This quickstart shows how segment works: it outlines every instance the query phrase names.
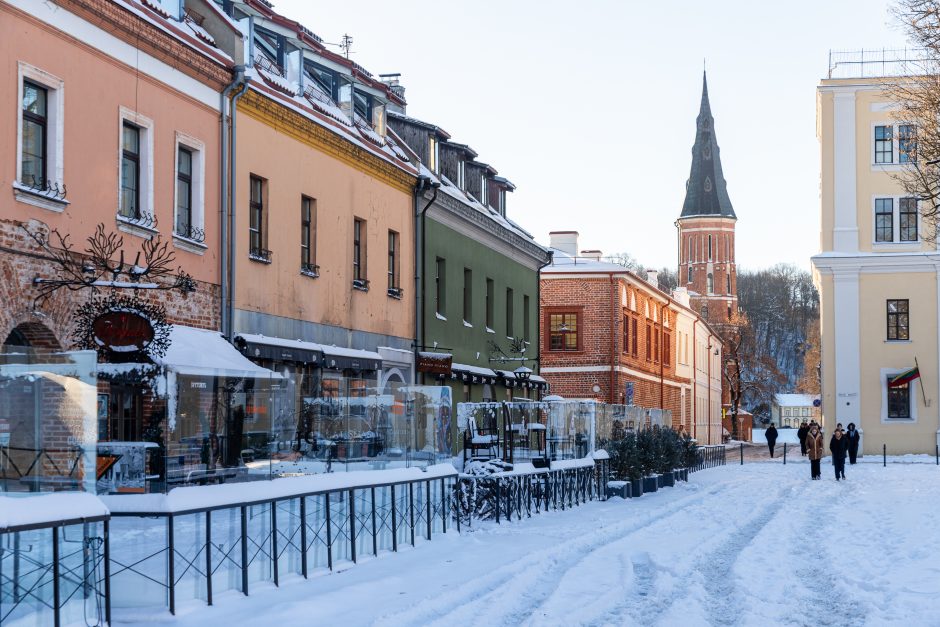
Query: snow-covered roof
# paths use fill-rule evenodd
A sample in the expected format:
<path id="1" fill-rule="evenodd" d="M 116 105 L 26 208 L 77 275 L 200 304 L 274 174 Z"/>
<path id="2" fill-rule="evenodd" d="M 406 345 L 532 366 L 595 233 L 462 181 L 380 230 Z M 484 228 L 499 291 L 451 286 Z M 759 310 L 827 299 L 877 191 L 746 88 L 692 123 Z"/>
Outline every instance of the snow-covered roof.
<path id="1" fill-rule="evenodd" d="M 775 394 L 774 401 L 778 406 L 787 407 L 808 407 L 813 406 L 815 400 L 819 398 L 818 396 L 806 394 Z"/>
<path id="2" fill-rule="evenodd" d="M 611 272 L 624 274 L 629 272 L 628 268 L 619 264 L 586 257 L 573 256 L 568 253 L 556 248 L 550 248 L 553 254 L 552 262 L 540 271 L 544 274 L 581 273 L 590 273 L 594 272 L 605 273 Z"/>
<path id="3" fill-rule="evenodd" d="M 213 376 L 261 378 L 279 378 L 278 374 L 254 364 L 244 356 L 218 332 L 205 330 L 179 325 L 172 325 L 170 336 L 170 345 L 165 355 L 154 359 L 155 363 L 179 374 L 202 376 Z"/>
<path id="4" fill-rule="evenodd" d="M 452 363 L 452 370 L 464 372 L 480 376 L 493 377 L 497 377 L 496 373 L 492 369 L 470 365 L 456 363 Z"/>

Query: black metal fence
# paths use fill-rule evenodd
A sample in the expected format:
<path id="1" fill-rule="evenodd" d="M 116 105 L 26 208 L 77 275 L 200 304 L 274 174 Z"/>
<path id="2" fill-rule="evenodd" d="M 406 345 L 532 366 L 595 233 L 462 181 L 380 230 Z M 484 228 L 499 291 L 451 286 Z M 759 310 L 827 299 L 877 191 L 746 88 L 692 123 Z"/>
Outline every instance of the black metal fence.
<path id="1" fill-rule="evenodd" d="M 297 575 L 305 578 L 317 571 L 330 571 L 344 563 L 355 563 L 364 557 L 398 551 L 399 547 L 430 540 L 435 533 L 447 533 L 456 474 L 441 477 L 334 489 L 270 499 L 166 513 L 144 511 L 115 513 L 112 522 L 115 540 L 111 556 L 111 588 L 114 607 L 165 606 L 173 614 L 181 601 L 200 600 L 211 605 L 215 594 L 225 590 L 237 590 L 247 595 L 256 582 L 270 582 L 277 586 L 284 576 Z"/>
<path id="2" fill-rule="evenodd" d="M 84 519 L 66 520 L 0 529 L 0 624 L 12 623 L 19 620 L 38 625 L 82 624 L 99 626 L 110 622 L 109 583 L 109 521 L 107 515 Z"/>
<path id="3" fill-rule="evenodd" d="M 726 465 L 726 448 L 722 445 L 712 445 L 710 446 L 701 446 L 697 447 L 697 462 L 689 467 L 689 472 L 694 472 L 714 467 Z"/>

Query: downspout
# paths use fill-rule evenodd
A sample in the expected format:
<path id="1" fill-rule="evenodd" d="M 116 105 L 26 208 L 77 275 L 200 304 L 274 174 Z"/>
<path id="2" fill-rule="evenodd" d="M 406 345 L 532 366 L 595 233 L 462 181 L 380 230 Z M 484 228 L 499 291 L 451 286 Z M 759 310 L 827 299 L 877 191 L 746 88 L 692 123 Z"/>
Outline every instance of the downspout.
<path id="1" fill-rule="evenodd" d="M 536 353 L 536 358 L 535 360 L 537 373 L 541 376 L 540 348 L 542 339 L 541 326 L 542 317 L 541 312 L 541 303 L 540 299 L 541 285 L 541 270 L 553 263 L 553 251 L 549 249 L 547 260 L 537 269 L 536 294 L 536 335 L 535 339 Z"/>
<path id="2" fill-rule="evenodd" d="M 617 318 L 615 308 L 615 296 L 614 277 L 613 272 L 609 273 L 610 291 L 610 299 L 612 330 L 610 341 L 610 372 L 608 402 L 610 405 L 615 403 L 614 391 L 616 384 L 616 366 L 615 362 L 616 354 L 616 344 L 617 340 L 616 336 Z"/>
<path id="3" fill-rule="evenodd" d="M 236 284 L 235 277 L 236 243 L 237 239 L 236 234 L 236 175 L 237 123 L 237 102 L 248 90 L 250 78 L 242 72 L 243 82 L 242 87 L 233 97 L 231 103 L 231 141 L 229 145 L 229 165 L 230 169 L 229 186 L 229 222 L 228 255 L 229 259 L 228 270 L 229 274 L 228 301 L 227 300 L 229 333 L 227 340 L 231 342 L 234 338 L 234 326 L 235 292 Z"/>
<path id="4" fill-rule="evenodd" d="M 708 430 L 708 434 L 709 444 L 711 444 L 710 440 L 711 432 L 711 403 L 711 399 L 710 401 L 712 384 L 711 375 L 711 352 L 712 348 L 711 341 L 711 335 L 709 334 L 708 339 L 706 356 L 707 364 L 707 406 L 706 411 Z M 722 435 L 722 441 L 723 439 L 723 434 L 720 430 L 718 434 Z M 723 422 L 721 426 L 723 430 Z"/>
<path id="5" fill-rule="evenodd" d="M 660 409 L 664 411 L 664 362 L 665 348 L 664 344 L 665 340 L 664 325 L 664 319 L 666 304 L 662 304 L 660 312 L 658 333 L 660 338 L 659 344 L 660 380 Z"/>
<path id="6" fill-rule="evenodd" d="M 220 306 L 221 330 L 225 337 L 231 340 L 232 335 L 228 317 L 227 303 L 228 287 L 228 263 L 227 250 L 228 232 L 226 216 L 228 193 L 227 177 L 228 173 L 227 167 L 228 151 L 227 107 L 230 93 L 238 84 L 244 80 L 244 66 L 238 64 L 234 69 L 235 74 L 232 82 L 221 92 L 220 99 L 220 198 L 219 214 L 220 222 Z"/>
<path id="7" fill-rule="evenodd" d="M 692 392 L 691 413 L 693 427 L 692 432 L 693 438 L 697 438 L 697 418 L 696 414 L 697 402 L 697 343 L 696 333 L 697 327 L 697 322 L 693 317 L 693 341 L 692 345 L 693 349 Z"/>
<path id="8" fill-rule="evenodd" d="M 421 176 L 415 188 L 415 203 L 416 209 L 418 199 L 423 191 L 429 187 L 433 190 L 431 198 L 418 214 L 417 219 L 420 228 L 416 229 L 420 235 L 420 259 L 416 258 L 416 271 L 415 275 L 417 300 L 415 324 L 415 353 L 425 347 L 425 320 L 424 309 L 426 298 L 425 264 L 426 246 L 425 228 L 426 224 L 426 212 L 436 200 L 440 184 L 432 181 L 429 177 Z M 414 377 L 415 383 L 418 384 L 418 373 L 415 367 Z"/>

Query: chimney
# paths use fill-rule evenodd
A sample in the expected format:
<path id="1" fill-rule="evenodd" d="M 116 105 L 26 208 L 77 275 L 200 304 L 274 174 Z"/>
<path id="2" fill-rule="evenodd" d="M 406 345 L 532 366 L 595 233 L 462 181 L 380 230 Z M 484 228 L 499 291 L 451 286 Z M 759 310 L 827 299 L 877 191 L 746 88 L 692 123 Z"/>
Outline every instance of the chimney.
<path id="1" fill-rule="evenodd" d="M 647 275 L 647 282 L 654 286 L 658 288 L 658 271 L 653 269 L 649 269 L 646 271 Z"/>
<path id="2" fill-rule="evenodd" d="M 578 247 L 579 233 L 576 231 L 554 231 L 550 233 L 550 247 L 558 250 L 572 257 L 576 257 L 578 254 L 579 245 Z"/>
<path id="3" fill-rule="evenodd" d="M 602 252 L 599 250 L 593 249 L 591 250 L 585 250 L 581 251 L 581 257 L 582 257 L 596 261 L 601 261 Z"/>
<path id="4" fill-rule="evenodd" d="M 391 73 L 387 74 L 379 74 L 380 80 L 388 86 L 392 92 L 403 100 L 405 100 L 405 87 L 400 82 L 401 73 Z M 387 110 L 403 115 L 406 113 L 405 106 L 399 105 L 390 101 L 387 105 Z"/>
<path id="5" fill-rule="evenodd" d="M 690 297 L 687 288 L 683 287 L 678 287 L 673 290 L 672 295 L 674 299 L 682 305 L 686 307 L 690 307 Z"/>

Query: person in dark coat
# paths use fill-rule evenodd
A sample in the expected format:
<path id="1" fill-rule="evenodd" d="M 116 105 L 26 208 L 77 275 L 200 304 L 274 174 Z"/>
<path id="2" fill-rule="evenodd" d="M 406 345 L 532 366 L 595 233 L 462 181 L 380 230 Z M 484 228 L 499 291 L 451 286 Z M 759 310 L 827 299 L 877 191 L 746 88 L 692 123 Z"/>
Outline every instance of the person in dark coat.
<path id="1" fill-rule="evenodd" d="M 811 463 L 811 474 L 813 481 L 821 478 L 820 460 L 824 452 L 824 444 L 823 437 L 817 425 L 813 424 L 810 428 L 806 440 L 807 453 Z"/>
<path id="2" fill-rule="evenodd" d="M 775 427 L 773 422 L 771 422 L 769 427 L 765 431 L 765 437 L 767 441 L 770 454 L 770 457 L 773 458 L 774 454 L 775 443 L 778 437 L 778 433 Z"/>
<path id="3" fill-rule="evenodd" d="M 849 423 L 847 432 L 844 434 L 847 441 L 847 448 L 850 465 L 855 465 L 860 441 L 860 434 L 856 428 L 855 423 Z"/>
<path id="4" fill-rule="evenodd" d="M 803 421 L 800 426 L 797 433 L 800 444 L 801 451 L 801 455 L 806 457 L 806 443 L 807 435 L 809 431 L 809 427 L 806 421 Z"/>
<path id="5" fill-rule="evenodd" d="M 832 461 L 835 471 L 836 480 L 845 479 L 845 463 L 848 440 L 843 434 L 842 430 L 837 428 L 834 432 L 829 444 L 829 448 L 832 454 Z"/>

